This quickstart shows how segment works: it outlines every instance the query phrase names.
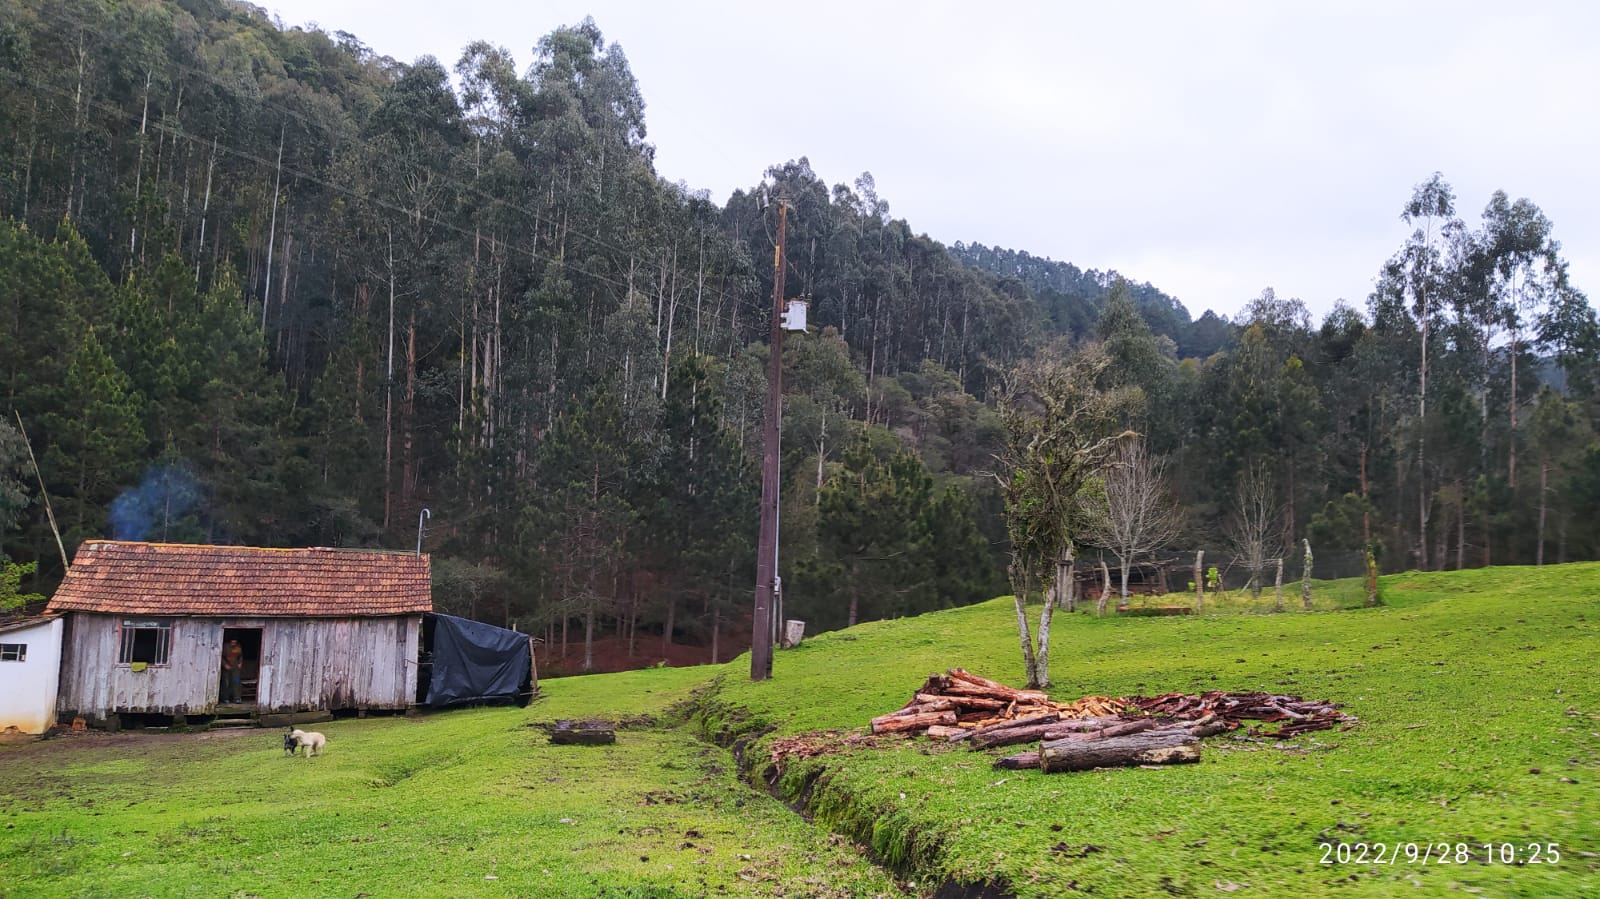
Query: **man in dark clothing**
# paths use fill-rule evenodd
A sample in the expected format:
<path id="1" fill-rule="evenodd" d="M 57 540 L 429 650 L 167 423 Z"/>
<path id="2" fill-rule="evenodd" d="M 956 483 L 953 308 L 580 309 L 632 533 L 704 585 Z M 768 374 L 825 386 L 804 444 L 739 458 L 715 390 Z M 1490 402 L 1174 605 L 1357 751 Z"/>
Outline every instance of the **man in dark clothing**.
<path id="1" fill-rule="evenodd" d="M 237 639 L 230 639 L 223 650 L 222 665 L 227 687 L 227 701 L 238 702 L 242 701 L 242 679 L 243 657 L 242 647 Z"/>

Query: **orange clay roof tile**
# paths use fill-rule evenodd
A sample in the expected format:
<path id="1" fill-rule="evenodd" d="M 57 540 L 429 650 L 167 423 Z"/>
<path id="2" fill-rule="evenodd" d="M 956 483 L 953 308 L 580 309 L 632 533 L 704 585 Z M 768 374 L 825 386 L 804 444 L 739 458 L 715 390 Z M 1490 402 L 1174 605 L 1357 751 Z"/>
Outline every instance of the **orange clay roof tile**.
<path id="1" fill-rule="evenodd" d="M 80 545 L 69 573 L 47 606 L 47 613 L 74 611 L 139 615 L 322 617 L 366 617 L 432 612 L 429 557 L 397 552 L 375 552 L 321 548 L 285 549 L 108 541 L 90 541 Z"/>

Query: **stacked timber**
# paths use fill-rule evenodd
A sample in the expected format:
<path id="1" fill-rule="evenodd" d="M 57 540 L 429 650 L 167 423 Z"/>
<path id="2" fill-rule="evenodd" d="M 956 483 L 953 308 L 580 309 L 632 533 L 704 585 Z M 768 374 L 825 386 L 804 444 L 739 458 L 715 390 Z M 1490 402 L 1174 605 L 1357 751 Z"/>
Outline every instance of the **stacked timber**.
<path id="1" fill-rule="evenodd" d="M 1105 726 L 1070 731 L 1048 732 L 1043 736 L 1040 749 L 1001 758 L 994 763 L 996 767 L 1010 769 L 1037 768 L 1049 773 L 1084 770 L 1101 767 L 1186 763 L 1199 761 L 1199 740 L 1227 729 L 1229 725 L 1213 714 L 1187 723 L 1164 722 L 1149 718 L 1123 721 Z"/>
<path id="2" fill-rule="evenodd" d="M 924 734 L 937 741 L 964 742 L 974 751 L 1038 741 L 1039 749 L 1007 756 L 994 763 L 1003 769 L 1037 768 L 1046 772 L 1073 771 L 1102 767 L 1198 762 L 1200 740 L 1243 726 L 1247 722 L 1283 722 L 1279 730 L 1266 732 L 1252 726 L 1250 733 L 1283 739 L 1307 732 L 1356 723 L 1333 703 L 1279 694 L 1212 691 L 1197 695 L 1177 693 L 1127 699 L 1091 696 L 1069 703 L 1055 703 L 1039 690 L 1021 690 L 954 668 L 942 675 L 931 675 L 901 710 L 872 719 L 873 734 Z"/>
<path id="3" fill-rule="evenodd" d="M 1246 721 L 1287 722 L 1275 731 L 1265 731 L 1255 727 L 1249 731 L 1253 735 L 1285 739 L 1305 733 L 1353 724 L 1357 719 L 1340 711 L 1338 705 L 1327 701 L 1306 700 L 1296 696 L 1260 692 L 1236 693 L 1211 691 L 1197 695 L 1170 693 L 1151 698 L 1135 697 L 1127 702 L 1144 714 L 1178 720 L 1193 720 L 1211 714 L 1235 727 Z"/>
<path id="4" fill-rule="evenodd" d="M 942 675 L 932 674 L 904 706 L 895 712 L 872 719 L 872 733 L 877 734 L 903 733 L 912 734 L 926 733 L 931 739 L 957 741 L 985 733 L 1022 728 L 1037 728 L 1064 720 L 1120 715 L 1127 707 L 1125 702 L 1104 697 L 1087 697 L 1071 704 L 1053 703 L 1044 691 L 1019 689 L 954 668 Z M 983 746 L 1010 745 L 1006 742 L 984 742 Z M 1022 742 L 1037 736 L 1010 741 Z"/>

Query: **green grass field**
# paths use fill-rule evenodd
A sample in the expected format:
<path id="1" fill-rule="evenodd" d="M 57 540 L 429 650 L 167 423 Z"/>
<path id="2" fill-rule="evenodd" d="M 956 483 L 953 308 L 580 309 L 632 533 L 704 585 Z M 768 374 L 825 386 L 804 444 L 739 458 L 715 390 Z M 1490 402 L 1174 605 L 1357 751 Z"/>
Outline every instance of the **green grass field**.
<path id="1" fill-rule="evenodd" d="M 719 668 L 670 669 L 545 681 L 546 697 L 527 709 L 485 709 L 424 717 L 332 722 L 324 759 L 284 759 L 275 732 L 86 736 L 0 749 L 0 895 L 200 895 L 817 896 L 930 895 L 948 881 L 993 885 L 1015 896 L 1393 895 L 1600 896 L 1600 564 L 1385 577 L 1385 607 L 1359 610 L 1360 590 L 1345 582 L 1318 585 L 1317 611 L 1159 618 L 1057 617 L 1052 654 L 1055 698 L 1211 689 L 1284 691 L 1343 703 L 1363 724 L 1275 743 L 1209 738 L 1200 765 L 1050 775 L 992 770 L 990 755 L 899 737 L 770 768 L 771 740 L 822 729 L 861 733 L 868 718 L 900 707 L 928 673 L 955 666 L 1017 684 L 1022 670 L 1010 600 L 823 635 L 778 655 L 773 680 L 751 684 L 746 657 Z M 1471 847 L 1469 863 L 1321 864 L 1337 841 Z M 595 715 L 656 717 L 622 732 L 615 748 L 551 747 L 530 722 Z M 739 780 L 735 755 L 695 734 L 738 745 L 746 774 L 810 811 L 814 824 Z M 1560 862 L 1528 865 L 1532 845 L 1554 844 Z M 856 843 L 895 872 L 868 863 Z"/>

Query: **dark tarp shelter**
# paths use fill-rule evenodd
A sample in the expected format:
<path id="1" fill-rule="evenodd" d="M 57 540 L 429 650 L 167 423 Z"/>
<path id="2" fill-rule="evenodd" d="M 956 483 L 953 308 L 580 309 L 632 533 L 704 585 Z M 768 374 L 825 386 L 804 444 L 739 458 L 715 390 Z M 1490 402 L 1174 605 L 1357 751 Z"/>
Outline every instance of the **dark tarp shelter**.
<path id="1" fill-rule="evenodd" d="M 527 634 L 463 618 L 436 613 L 426 616 L 431 628 L 431 674 L 426 700 L 428 706 L 437 708 L 464 703 L 515 700 L 530 693 L 532 688 L 531 645 Z"/>

